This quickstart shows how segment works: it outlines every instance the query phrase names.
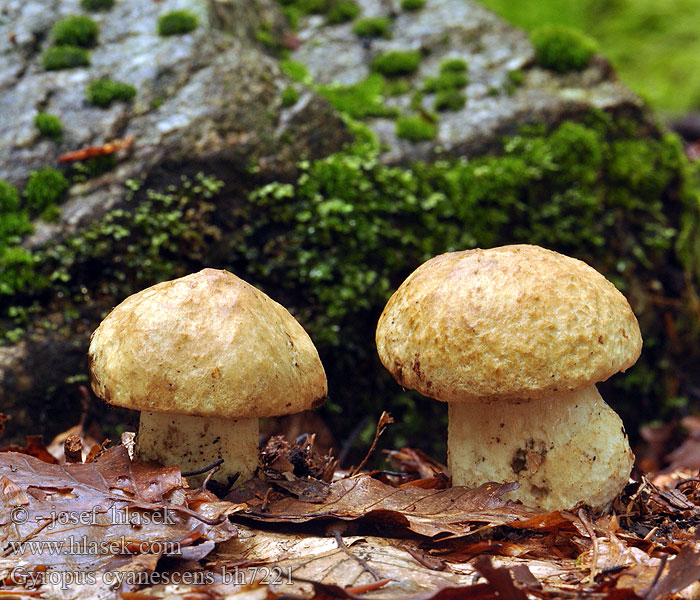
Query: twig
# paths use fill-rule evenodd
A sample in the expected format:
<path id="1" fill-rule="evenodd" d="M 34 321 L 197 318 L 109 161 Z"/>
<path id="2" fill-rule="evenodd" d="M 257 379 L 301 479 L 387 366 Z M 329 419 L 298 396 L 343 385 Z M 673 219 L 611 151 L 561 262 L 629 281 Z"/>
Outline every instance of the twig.
<path id="1" fill-rule="evenodd" d="M 82 442 L 80 436 L 76 435 L 71 435 L 66 438 L 64 442 L 64 454 L 66 463 L 82 463 Z"/>
<path id="2" fill-rule="evenodd" d="M 385 586 L 393 580 L 389 579 L 382 579 L 369 584 L 357 586 L 348 587 L 344 588 L 344 591 L 350 594 L 360 594 L 378 589 Z"/>
<path id="3" fill-rule="evenodd" d="M 366 572 L 370 573 L 377 583 L 382 580 L 382 579 L 374 569 L 370 567 L 366 560 L 350 551 L 343 540 L 341 532 L 335 527 L 332 532 L 338 546 L 344 553 L 358 562 Z"/>
<path id="4" fill-rule="evenodd" d="M 203 474 L 216 468 L 223 464 L 224 460 L 220 458 L 215 461 L 209 465 L 197 470 L 184 472 L 180 473 L 184 477 L 189 477 Z"/>
<path id="5" fill-rule="evenodd" d="M 585 510 L 582 507 L 578 512 L 578 516 L 592 541 L 593 547 L 593 556 L 589 578 L 590 583 L 593 584 L 594 582 L 597 570 L 597 563 L 599 555 L 599 548 L 596 534 L 592 525 L 586 516 Z"/>
<path id="6" fill-rule="evenodd" d="M 386 426 L 394 422 L 394 421 L 390 414 L 385 411 L 383 411 L 379 419 L 376 429 L 373 441 L 366 455 L 359 465 L 351 470 L 348 477 L 351 477 L 360 472 L 369 459 L 377 444 L 379 438 L 385 430 Z"/>
<path id="7" fill-rule="evenodd" d="M 641 594 L 642 598 L 647 598 L 649 594 L 658 582 L 663 571 L 666 565 L 669 556 L 665 554 L 660 557 L 661 562 L 658 568 L 650 585 Z"/>

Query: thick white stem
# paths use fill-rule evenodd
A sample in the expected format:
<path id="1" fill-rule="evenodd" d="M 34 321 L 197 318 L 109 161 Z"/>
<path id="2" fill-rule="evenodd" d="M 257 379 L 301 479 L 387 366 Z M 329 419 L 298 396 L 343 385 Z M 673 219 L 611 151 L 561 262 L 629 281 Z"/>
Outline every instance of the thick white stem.
<path id="1" fill-rule="evenodd" d="M 570 509 L 580 500 L 598 509 L 606 509 L 628 481 L 634 458 L 620 418 L 602 399 L 594 385 L 578 392 L 557 393 L 544 399 L 527 401 L 520 403 L 497 401 L 488 404 L 470 403 L 453 403 L 449 405 L 448 462 L 454 485 L 473 487 L 489 482 L 518 482 L 521 488 L 505 496 L 547 510 Z"/>
<path id="2" fill-rule="evenodd" d="M 206 467 L 221 458 L 225 461 L 221 467 L 211 478 L 227 485 L 229 478 L 239 474 L 237 483 L 241 483 L 251 478 L 258 465 L 258 419 L 227 419 L 163 413 L 151 413 L 143 411 L 141 415 L 135 450 L 136 456 L 142 460 L 155 460 L 167 466 L 177 465 L 183 472 L 193 471 Z M 205 474 L 188 478 L 191 484 L 199 484 L 207 476 Z"/>

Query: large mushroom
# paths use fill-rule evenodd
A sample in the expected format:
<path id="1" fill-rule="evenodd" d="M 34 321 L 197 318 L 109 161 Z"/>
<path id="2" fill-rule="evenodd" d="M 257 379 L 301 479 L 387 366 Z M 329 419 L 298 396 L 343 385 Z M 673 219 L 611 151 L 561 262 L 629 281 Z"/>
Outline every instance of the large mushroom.
<path id="1" fill-rule="evenodd" d="M 109 313 L 92 335 L 89 356 L 92 390 L 107 403 L 142 411 L 136 443 L 136 455 L 143 460 L 153 459 L 167 465 L 177 465 L 184 471 L 195 471 L 221 459 L 225 462 L 213 478 L 224 484 L 237 475 L 239 483 L 250 478 L 258 465 L 258 418 L 289 414 L 320 406 L 327 395 L 326 377 L 317 352 L 307 333 L 285 308 L 254 287 L 227 271 L 205 269 L 188 276 L 158 284 L 130 296 Z"/>
<path id="2" fill-rule="evenodd" d="M 606 278 L 583 262 L 536 246 L 516 245 L 449 253 L 432 258 L 414 271 L 391 297 L 378 321 L 376 340 L 380 359 L 400 385 L 449 404 L 448 461 L 454 484 L 472 487 L 491 481 L 517 481 L 520 488 L 508 496 L 547 510 L 568 509 L 581 501 L 600 509 L 606 509 L 628 480 L 634 458 L 621 419 L 601 398 L 594 384 L 635 364 L 643 345 L 638 323 L 626 299 Z"/>

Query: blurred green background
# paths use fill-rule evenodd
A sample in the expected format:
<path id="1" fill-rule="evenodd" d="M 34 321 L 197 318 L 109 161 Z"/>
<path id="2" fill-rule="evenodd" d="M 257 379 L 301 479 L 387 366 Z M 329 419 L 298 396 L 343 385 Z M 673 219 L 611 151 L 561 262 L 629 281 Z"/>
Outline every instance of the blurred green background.
<path id="1" fill-rule="evenodd" d="M 529 31 L 546 23 L 569 25 L 580 29 L 598 41 L 601 53 L 611 61 L 621 79 L 664 115 L 670 116 L 698 108 L 700 104 L 700 17 L 700 2 L 692 0 L 482 0 L 482 4 L 493 10 L 512 23 Z"/>

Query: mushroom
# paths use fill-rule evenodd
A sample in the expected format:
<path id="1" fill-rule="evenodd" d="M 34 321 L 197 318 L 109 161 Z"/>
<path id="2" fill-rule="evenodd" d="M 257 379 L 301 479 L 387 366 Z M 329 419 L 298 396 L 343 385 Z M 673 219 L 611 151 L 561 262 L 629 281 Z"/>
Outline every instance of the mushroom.
<path id="1" fill-rule="evenodd" d="M 411 274 L 388 301 L 377 325 L 376 340 L 380 359 L 400 385 L 449 404 L 448 463 L 455 485 L 474 487 L 487 482 L 517 481 L 519 488 L 507 497 L 547 510 L 567 509 L 582 501 L 597 509 L 606 509 L 628 480 L 634 458 L 621 419 L 602 399 L 594 384 L 632 366 L 640 355 L 642 342 L 638 323 L 626 299 L 605 277 L 583 262 L 530 244 L 447 253 L 430 259 Z"/>
<path id="2" fill-rule="evenodd" d="M 138 458 L 178 466 L 184 471 L 198 470 L 222 458 L 224 463 L 212 478 L 224 484 L 237 475 L 239 483 L 250 479 L 258 465 L 258 418 L 295 413 L 322 405 L 327 395 L 326 376 L 317 352 L 307 333 L 285 308 L 243 280 L 224 270 L 205 269 L 191 275 L 158 284 L 130 296 L 109 313 L 92 335 L 89 351 L 91 385 L 95 394 L 111 404 L 142 411 L 135 449 Z"/>

